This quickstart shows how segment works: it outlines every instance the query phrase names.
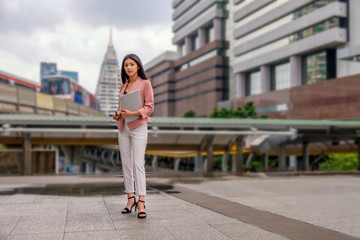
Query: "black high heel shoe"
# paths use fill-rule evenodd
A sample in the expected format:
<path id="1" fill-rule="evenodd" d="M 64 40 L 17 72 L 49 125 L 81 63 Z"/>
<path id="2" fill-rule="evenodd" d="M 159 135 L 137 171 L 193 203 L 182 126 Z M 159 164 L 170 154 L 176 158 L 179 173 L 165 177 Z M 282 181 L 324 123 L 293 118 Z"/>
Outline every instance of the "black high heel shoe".
<path id="1" fill-rule="evenodd" d="M 147 217 L 147 213 L 145 212 L 138 212 L 138 218 L 146 218 Z M 145 208 L 145 201 L 140 200 L 137 202 L 137 206 L 139 201 L 140 202 L 144 203 L 144 210 Z M 138 206 L 137 207 L 138 209 Z M 143 216 L 140 216 L 141 215 Z"/>
<path id="2" fill-rule="evenodd" d="M 123 214 L 131 213 L 133 207 L 135 206 L 135 212 L 136 210 L 136 204 L 137 206 L 136 197 L 134 196 L 127 198 L 129 199 L 134 198 L 134 202 L 130 209 L 129 210 L 126 206 L 123 210 L 122 213 Z M 125 213 L 124 211 L 125 209 Z"/>

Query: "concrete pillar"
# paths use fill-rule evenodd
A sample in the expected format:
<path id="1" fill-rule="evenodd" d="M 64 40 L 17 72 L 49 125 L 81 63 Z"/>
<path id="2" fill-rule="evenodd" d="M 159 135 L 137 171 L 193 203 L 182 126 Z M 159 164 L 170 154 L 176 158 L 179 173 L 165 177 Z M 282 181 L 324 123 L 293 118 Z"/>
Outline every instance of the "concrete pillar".
<path id="1" fill-rule="evenodd" d="M 261 93 L 265 93 L 270 91 L 270 78 L 271 74 L 270 71 L 270 67 L 265 65 L 263 66 L 261 66 L 260 69 L 261 87 Z"/>
<path id="2" fill-rule="evenodd" d="M 152 161 L 152 168 L 153 172 L 158 172 L 158 156 L 156 155 L 154 155 Z"/>
<path id="3" fill-rule="evenodd" d="M 305 171 L 310 171 L 309 158 L 309 149 L 308 142 L 303 142 L 303 155 L 304 167 Z"/>
<path id="4" fill-rule="evenodd" d="M 227 166 L 228 159 L 229 155 L 229 152 L 225 151 L 223 154 L 222 159 L 222 172 L 226 172 L 228 171 Z"/>
<path id="5" fill-rule="evenodd" d="M 236 154 L 234 165 L 233 170 L 235 174 L 238 174 L 242 173 L 243 169 L 243 137 L 239 137 L 236 142 Z"/>
<path id="6" fill-rule="evenodd" d="M 178 172 L 179 171 L 180 161 L 181 163 L 181 158 L 176 158 L 175 161 L 174 168 L 175 172 Z"/>
<path id="7" fill-rule="evenodd" d="M 265 153 L 264 156 L 263 169 L 264 173 L 266 171 L 268 171 L 269 167 L 269 157 L 268 153 Z"/>
<path id="8" fill-rule="evenodd" d="M 191 45 L 192 43 L 190 35 L 189 37 L 188 35 L 185 39 L 185 55 L 189 54 L 191 51 L 192 46 Z"/>
<path id="9" fill-rule="evenodd" d="M 206 32 L 204 28 L 199 28 L 198 31 L 198 45 L 199 43 L 198 47 L 200 48 L 204 46 L 206 41 Z"/>
<path id="10" fill-rule="evenodd" d="M 291 80 L 290 84 L 292 88 L 293 87 L 302 85 L 302 60 L 300 56 L 291 56 L 290 59 L 290 72 Z"/>
<path id="11" fill-rule="evenodd" d="M 203 172 L 203 160 L 202 155 L 200 151 L 198 151 L 196 155 L 195 170 L 195 172 Z"/>
<path id="12" fill-rule="evenodd" d="M 236 92 L 236 97 L 239 98 L 245 97 L 245 74 L 243 73 L 237 73 L 235 74 L 236 84 L 237 89 Z"/>
<path id="13" fill-rule="evenodd" d="M 231 170 L 232 172 L 236 172 L 236 153 L 234 154 L 232 154 L 232 159 Z"/>
<path id="14" fill-rule="evenodd" d="M 223 38 L 223 26 L 222 19 L 218 18 L 216 18 L 213 20 L 214 32 L 214 40 L 222 40 Z"/>
<path id="15" fill-rule="evenodd" d="M 246 161 L 246 169 L 251 169 L 252 162 L 253 156 L 254 158 L 254 153 L 250 153 Z"/>
<path id="16" fill-rule="evenodd" d="M 286 145 L 285 143 L 281 143 L 279 147 L 279 159 L 278 157 L 279 169 L 281 171 L 285 171 L 286 169 Z"/>
<path id="17" fill-rule="evenodd" d="M 290 156 L 289 159 L 289 169 L 293 171 L 297 171 L 297 157 L 295 156 Z"/>
<path id="18" fill-rule="evenodd" d="M 180 58 L 183 56 L 183 46 L 184 45 L 180 44 L 178 45 L 177 46 L 177 57 Z"/>
<path id="19" fill-rule="evenodd" d="M 212 140 L 210 144 L 210 141 L 207 147 L 207 157 L 206 172 L 207 174 L 211 174 L 213 170 L 213 147 Z"/>
<path id="20" fill-rule="evenodd" d="M 32 155 L 31 152 L 32 146 L 31 141 L 31 137 L 29 133 L 24 133 L 23 136 L 23 157 L 22 170 L 22 174 L 25 175 L 31 175 L 31 160 L 32 162 L 31 155 Z"/>

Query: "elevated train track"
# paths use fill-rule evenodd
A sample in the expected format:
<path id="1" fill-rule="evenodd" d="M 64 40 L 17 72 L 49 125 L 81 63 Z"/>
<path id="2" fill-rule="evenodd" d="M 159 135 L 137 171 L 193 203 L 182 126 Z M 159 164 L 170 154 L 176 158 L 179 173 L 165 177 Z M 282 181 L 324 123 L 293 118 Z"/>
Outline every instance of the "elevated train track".
<path id="1" fill-rule="evenodd" d="M 205 156 L 210 159 L 214 155 L 220 155 L 225 153 L 236 155 L 239 162 L 238 171 L 241 171 L 243 159 L 242 153 L 265 154 L 272 156 L 278 156 L 280 164 L 280 170 L 285 170 L 286 156 L 303 156 L 305 163 L 305 170 L 309 170 L 309 155 L 322 155 L 330 153 L 356 153 L 360 151 L 359 145 L 360 139 L 360 121 L 338 121 L 326 120 L 322 121 L 253 119 L 220 119 L 198 118 L 150 118 L 147 153 L 154 155 L 165 155 L 182 157 L 187 156 Z M 115 121 L 108 117 L 85 116 L 49 116 L 21 114 L 1 114 L 0 119 L 0 143 L 10 145 L 24 145 L 27 141 L 27 145 L 68 145 L 72 146 L 111 145 L 115 151 L 117 147 L 117 130 Z M 211 172 L 211 166 L 206 170 Z"/>
<path id="2" fill-rule="evenodd" d="M 0 82 L 0 113 L 17 113 L 36 114 L 43 115 L 66 116 L 104 116 L 101 112 L 84 105 L 79 104 L 74 102 L 58 98 L 21 86 L 14 86 L 6 84 Z"/>

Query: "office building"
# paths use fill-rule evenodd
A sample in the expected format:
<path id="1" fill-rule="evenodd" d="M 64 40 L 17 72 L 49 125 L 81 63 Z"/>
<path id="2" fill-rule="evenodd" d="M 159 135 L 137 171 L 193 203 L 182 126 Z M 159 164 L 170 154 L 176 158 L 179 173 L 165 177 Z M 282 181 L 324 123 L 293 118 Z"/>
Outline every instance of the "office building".
<path id="1" fill-rule="evenodd" d="M 40 65 L 40 78 L 43 79 L 43 77 L 50 76 L 59 75 L 71 78 L 72 79 L 77 83 L 79 83 L 78 72 L 72 71 L 62 70 L 58 70 L 57 67 L 57 63 L 45 62 L 41 62 Z"/>
<path id="2" fill-rule="evenodd" d="M 44 77 L 58 74 L 57 68 L 57 64 L 55 63 L 45 62 L 41 62 L 40 65 L 40 80 Z"/>
<path id="3" fill-rule="evenodd" d="M 58 71 L 60 75 L 69 77 L 73 79 L 76 83 L 80 83 L 79 82 L 78 72 L 70 71 L 58 70 L 60 71 Z"/>
<path id="4" fill-rule="evenodd" d="M 109 43 L 100 70 L 98 82 L 96 88 L 95 97 L 99 100 L 100 104 L 100 108 L 103 113 L 108 116 L 112 116 L 113 112 L 118 108 L 118 98 L 119 90 L 121 85 L 120 72 L 119 65 L 117 57 L 113 44 L 112 36 L 112 32 L 110 29 L 110 34 Z"/>
<path id="5" fill-rule="evenodd" d="M 198 116 L 208 115 L 214 107 L 236 109 L 249 101 L 253 101 L 259 114 L 265 114 L 272 118 L 307 119 L 323 119 L 360 118 L 360 110 L 358 106 L 360 91 L 358 83 L 360 76 L 360 31 L 358 27 L 360 23 L 360 0 L 234 0 L 224 1 L 184 0 L 173 0 L 173 29 L 174 35 L 173 42 L 178 48 L 177 53 L 165 53 L 146 64 L 155 90 L 156 116 L 181 116 L 188 110 L 194 110 Z"/>
<path id="6" fill-rule="evenodd" d="M 229 15 L 227 33 L 227 39 L 230 45 L 228 54 L 231 67 L 230 77 L 230 105 L 234 109 L 248 101 L 254 101 L 258 113 L 266 114 L 273 118 L 312 119 L 332 119 L 360 117 L 360 110 L 358 105 L 360 90 L 358 83 L 360 76 L 360 66 L 357 62 L 360 51 L 360 29 L 356 26 L 360 25 L 360 18 L 358 13 L 360 9 L 360 0 L 296 0 L 264 0 L 260 1 L 252 0 L 241 1 L 233 0 L 228 6 Z"/>
<path id="7" fill-rule="evenodd" d="M 218 101 L 222 101 L 228 99 L 228 64 L 225 52 L 227 46 L 225 40 L 225 23 L 227 15 L 226 6 L 227 1 L 223 0 L 212 0 L 202 1 L 188 0 L 182 1 L 176 0 L 172 3 L 174 11 L 172 16 L 174 22 L 173 29 L 174 35 L 172 42 L 178 47 L 176 52 L 166 52 L 157 57 L 145 65 L 145 69 L 151 79 L 154 90 L 155 102 L 155 110 L 152 116 L 183 116 L 185 112 L 191 110 L 195 111 L 197 116 L 205 116 L 211 113 Z"/>

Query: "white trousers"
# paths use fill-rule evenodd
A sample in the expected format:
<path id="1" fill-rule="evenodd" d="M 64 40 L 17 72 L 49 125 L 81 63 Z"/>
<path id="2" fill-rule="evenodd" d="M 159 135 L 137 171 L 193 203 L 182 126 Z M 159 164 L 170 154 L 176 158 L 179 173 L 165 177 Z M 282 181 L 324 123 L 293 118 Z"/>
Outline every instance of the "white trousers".
<path id="1" fill-rule="evenodd" d="M 131 131 L 126 123 L 122 132 L 118 131 L 118 139 L 120 150 L 122 165 L 123 174 L 125 189 L 126 193 L 135 193 L 135 192 L 139 195 L 146 195 L 146 188 L 145 163 L 145 151 L 147 143 L 148 132 L 147 128 L 147 124 L 144 124 Z"/>

